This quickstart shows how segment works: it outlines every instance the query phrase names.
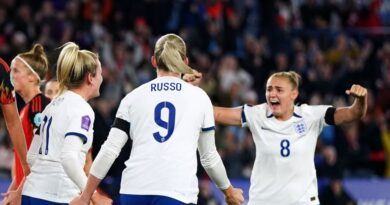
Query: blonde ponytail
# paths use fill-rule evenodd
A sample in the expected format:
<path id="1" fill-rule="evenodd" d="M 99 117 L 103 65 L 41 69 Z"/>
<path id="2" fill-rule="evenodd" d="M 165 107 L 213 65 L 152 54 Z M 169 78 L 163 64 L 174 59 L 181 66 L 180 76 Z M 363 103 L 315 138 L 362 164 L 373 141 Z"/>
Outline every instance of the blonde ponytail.
<path id="1" fill-rule="evenodd" d="M 177 35 L 173 34 L 168 34 L 161 37 L 156 43 L 154 55 L 156 59 L 158 69 L 160 69 L 177 73 L 189 74 L 193 73 L 192 68 L 187 65 L 184 61 L 186 58 L 186 46 L 182 38 Z"/>
<path id="2" fill-rule="evenodd" d="M 84 81 L 85 76 L 89 73 L 96 74 L 97 63 L 98 55 L 90 51 L 86 50 L 80 50 L 78 45 L 72 42 L 68 42 L 62 46 L 62 49 L 58 59 L 57 68 L 57 79 L 59 83 L 59 95 L 66 90 L 73 88 L 79 87 Z"/>

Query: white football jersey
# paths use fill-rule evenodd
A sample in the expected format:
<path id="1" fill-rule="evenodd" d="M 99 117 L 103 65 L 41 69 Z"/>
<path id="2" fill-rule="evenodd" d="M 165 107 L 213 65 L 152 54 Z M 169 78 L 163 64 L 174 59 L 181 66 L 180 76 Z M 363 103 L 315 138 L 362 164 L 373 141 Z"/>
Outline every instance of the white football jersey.
<path id="1" fill-rule="evenodd" d="M 167 77 L 159 77 L 141 86 L 130 93 L 123 99 L 118 109 L 116 117 L 124 120 L 130 123 L 130 131 L 129 135 L 133 141 L 133 144 L 129 160 L 126 161 L 126 167 L 123 172 L 120 193 L 124 194 L 147 195 L 161 195 L 170 197 L 186 203 L 197 203 L 198 185 L 198 180 L 196 176 L 197 166 L 197 159 L 196 154 L 199 135 L 201 131 L 213 130 L 215 125 L 212 105 L 210 100 L 206 93 L 200 88 L 187 83 L 176 77 Z"/>
<path id="2" fill-rule="evenodd" d="M 68 203 L 74 198 L 79 195 L 81 191 L 73 181 L 66 174 L 61 164 L 60 157 L 65 137 L 78 137 L 83 140 L 83 148 L 79 155 L 78 163 L 84 166 L 86 154 L 91 146 L 93 138 L 93 124 L 95 116 L 93 111 L 89 104 L 79 95 L 71 91 L 65 91 L 63 94 L 55 98 L 45 109 L 42 113 L 43 120 L 40 129 L 40 135 L 33 138 L 33 140 L 41 140 L 41 145 L 38 157 L 31 168 L 31 172 L 28 176 L 24 185 L 22 194 L 28 196 L 59 203 Z"/>
<path id="3" fill-rule="evenodd" d="M 316 172 L 314 162 L 314 155 L 317 139 L 324 126 L 326 126 L 325 119 L 326 110 L 331 106 L 311 106 L 304 104 L 300 106 L 295 106 L 293 116 L 286 121 L 277 120 L 268 109 L 267 104 L 265 103 L 253 107 L 245 105 L 243 109 L 242 122 L 243 126 L 247 126 L 252 133 L 256 149 L 256 157 L 252 173 L 249 197 L 249 205 L 265 204 L 270 205 L 319 205 Z"/>

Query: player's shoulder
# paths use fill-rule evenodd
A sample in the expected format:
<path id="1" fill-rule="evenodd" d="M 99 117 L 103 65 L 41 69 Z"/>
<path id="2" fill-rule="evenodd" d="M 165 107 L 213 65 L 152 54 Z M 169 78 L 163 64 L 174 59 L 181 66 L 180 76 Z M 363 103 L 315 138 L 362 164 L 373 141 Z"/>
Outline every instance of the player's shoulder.
<path id="1" fill-rule="evenodd" d="M 146 95 L 146 90 L 149 83 L 144 83 L 146 84 L 143 84 L 129 92 L 123 97 L 121 101 L 124 102 L 129 102 L 133 100 L 131 99 L 142 99 L 142 96 L 145 95 Z"/>
<path id="2" fill-rule="evenodd" d="M 192 94 L 196 95 L 200 97 L 206 98 L 210 98 L 209 97 L 206 91 L 205 91 L 201 88 L 197 86 L 195 86 L 186 82 L 183 82 L 183 83 L 186 87 L 187 85 L 190 90 L 191 90 Z"/>
<path id="3" fill-rule="evenodd" d="M 50 99 L 45 96 L 42 94 L 38 94 L 31 100 L 31 104 L 30 104 L 32 113 L 33 112 L 40 112 L 50 103 Z"/>
<path id="4" fill-rule="evenodd" d="M 271 111 L 269 111 L 266 103 L 263 103 L 254 105 L 248 104 L 244 104 L 242 108 L 244 112 L 246 117 L 251 118 L 259 118 L 265 120 L 273 116 Z"/>
<path id="5" fill-rule="evenodd" d="M 296 109 L 298 114 L 303 116 L 307 118 L 308 117 L 313 117 L 315 118 L 319 116 L 322 116 L 331 105 L 314 105 L 302 104 L 297 106 L 296 105 Z"/>
<path id="6" fill-rule="evenodd" d="M 54 100 L 63 101 L 64 101 L 64 103 L 67 107 L 68 108 L 67 110 L 73 113 L 77 113 L 80 112 L 84 113 L 86 112 L 93 113 L 93 110 L 89 103 L 79 95 L 71 91 L 65 91 L 67 92 L 57 98 Z M 63 100 L 61 99 L 62 97 L 63 99 Z"/>
<path id="7" fill-rule="evenodd" d="M 267 112 L 267 108 L 268 108 L 266 103 L 263 103 L 254 105 L 250 104 L 247 104 L 243 105 L 243 108 L 248 110 L 260 112 Z"/>

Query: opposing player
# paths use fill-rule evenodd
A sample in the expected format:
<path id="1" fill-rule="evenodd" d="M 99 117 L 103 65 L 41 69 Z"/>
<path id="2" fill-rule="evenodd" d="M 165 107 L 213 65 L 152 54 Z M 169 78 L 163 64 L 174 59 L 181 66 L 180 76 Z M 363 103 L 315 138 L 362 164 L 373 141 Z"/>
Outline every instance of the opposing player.
<path id="1" fill-rule="evenodd" d="M 3 114 L 5 121 L 10 137 L 15 149 L 15 153 L 17 153 L 20 157 L 21 166 L 22 166 L 24 174 L 29 175 L 30 171 L 26 158 L 27 149 L 24 135 L 15 99 L 14 87 L 13 87 L 10 76 L 10 69 L 7 63 L 0 57 L 0 103 Z M 4 195 L 6 200 L 7 196 L 8 195 Z"/>
<path id="2" fill-rule="evenodd" d="M 78 198 L 70 204 L 88 204 L 89 199 L 101 180 L 106 174 L 110 167 L 130 136 L 133 141 L 132 150 L 123 172 L 120 192 L 121 204 L 168 205 L 197 204 L 198 188 L 196 150 L 198 148 L 202 165 L 213 180 L 224 193 L 228 204 L 239 204 L 243 202 L 242 190 L 233 188 L 228 180 L 224 166 L 221 159 L 216 150 L 214 135 L 214 122 L 212 106 L 209 98 L 204 91 L 181 80 L 179 76 L 183 73 L 191 73 L 192 69 L 188 65 L 185 42 L 178 36 L 174 34 L 168 34 L 163 36 L 157 41 L 151 61 L 157 72 L 157 78 L 141 86 L 130 93 L 123 99 L 117 112 L 116 118 L 107 140 L 103 145 L 98 155 L 93 163 L 86 188 Z"/>
<path id="3" fill-rule="evenodd" d="M 82 191 L 86 184 L 87 178 L 83 170 L 86 153 L 92 144 L 94 113 L 87 101 L 99 95 L 99 88 L 102 82 L 102 69 L 97 54 L 86 50 L 79 50 L 79 47 L 73 43 L 68 43 L 63 46 L 57 64 L 57 77 L 60 87 L 59 96 L 54 99 L 45 109 L 42 114 L 42 123 L 40 127 L 40 135 L 35 137 L 32 145 L 29 151 L 28 160 L 31 165 L 31 173 L 27 178 L 24 185 L 22 195 L 22 204 L 28 205 L 33 204 L 67 204 Z"/>
<path id="4" fill-rule="evenodd" d="M 11 68 L 11 77 L 15 90 L 22 98 L 25 104 L 25 105 L 21 111 L 20 116 L 25 137 L 25 140 L 28 150 L 34 135 L 34 131 L 38 128 L 41 122 L 41 113 L 46 105 L 51 101 L 40 92 L 40 85 L 45 76 L 48 69 L 48 61 L 43 46 L 39 44 L 35 44 L 31 50 L 27 52 L 19 54 L 12 60 L 10 68 Z M 9 194 L 16 190 L 20 185 L 24 177 L 22 166 L 19 155 L 15 153 L 13 169 L 13 179 L 10 186 L 9 185 L 8 194 Z M 17 194 L 20 200 L 21 189 L 20 188 Z"/>
<path id="5" fill-rule="evenodd" d="M 356 98 L 351 106 L 335 108 L 327 105 L 313 106 L 305 104 L 298 106 L 293 104 L 297 97 L 300 77 L 297 73 L 290 71 L 275 73 L 269 77 L 266 87 L 266 103 L 254 106 L 245 105 L 237 108 L 229 108 L 215 107 L 214 112 L 216 121 L 223 124 L 248 126 L 252 133 L 256 147 L 256 157 L 251 177 L 249 200 L 250 205 L 264 204 L 271 205 L 291 204 L 304 205 L 310 204 L 319 205 L 317 186 L 316 170 L 314 164 L 314 155 L 317 139 L 324 126 L 348 123 L 359 119 L 365 115 L 367 108 L 367 90 L 359 85 L 354 85 L 345 93 Z"/>

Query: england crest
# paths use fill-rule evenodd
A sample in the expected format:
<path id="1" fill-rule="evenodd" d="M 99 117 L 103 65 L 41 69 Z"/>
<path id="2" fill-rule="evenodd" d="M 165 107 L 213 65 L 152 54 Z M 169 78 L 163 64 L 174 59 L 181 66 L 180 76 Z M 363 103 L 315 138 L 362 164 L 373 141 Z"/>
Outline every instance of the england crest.
<path id="1" fill-rule="evenodd" d="M 307 127 L 304 121 L 301 121 L 294 123 L 294 128 L 296 133 L 300 136 L 301 136 L 305 135 L 307 131 Z"/>

